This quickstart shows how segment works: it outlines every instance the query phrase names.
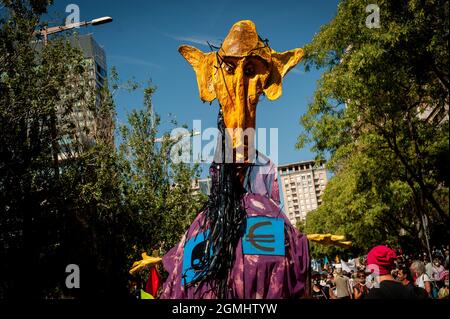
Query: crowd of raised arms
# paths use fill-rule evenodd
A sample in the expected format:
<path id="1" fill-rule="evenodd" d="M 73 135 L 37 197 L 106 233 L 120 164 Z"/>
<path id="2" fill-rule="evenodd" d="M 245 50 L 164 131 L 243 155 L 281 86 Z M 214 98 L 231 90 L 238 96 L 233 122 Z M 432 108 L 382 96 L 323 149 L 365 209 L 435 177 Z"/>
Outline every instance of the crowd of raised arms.
<path id="1" fill-rule="evenodd" d="M 449 299 L 449 279 L 448 275 L 449 259 L 449 246 L 433 247 L 431 253 L 421 252 L 407 254 L 400 249 L 394 250 L 384 246 L 376 246 L 365 256 L 346 261 L 331 263 L 326 259 L 321 261 L 313 260 L 311 290 L 311 297 L 315 299 L 422 299 L 430 298 L 437 299 Z"/>

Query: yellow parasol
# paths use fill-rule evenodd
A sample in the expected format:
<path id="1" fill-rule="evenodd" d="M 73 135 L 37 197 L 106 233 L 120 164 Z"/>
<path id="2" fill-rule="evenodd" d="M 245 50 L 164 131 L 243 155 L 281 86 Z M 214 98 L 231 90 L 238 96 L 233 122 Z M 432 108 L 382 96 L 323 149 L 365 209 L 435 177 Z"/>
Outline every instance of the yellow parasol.
<path id="1" fill-rule="evenodd" d="M 145 252 L 143 253 L 142 254 L 142 260 L 141 260 L 134 262 L 132 267 L 129 272 L 131 274 L 133 274 L 139 270 L 140 270 L 148 266 L 156 265 L 158 263 L 163 259 L 159 257 L 154 257 L 148 256 L 146 252 Z"/>
<path id="2" fill-rule="evenodd" d="M 352 246 L 352 242 L 350 241 L 345 241 L 345 236 L 341 235 L 323 234 L 310 234 L 308 235 L 307 236 L 308 240 L 322 244 L 327 245 L 333 245 L 344 248 L 348 248 Z"/>

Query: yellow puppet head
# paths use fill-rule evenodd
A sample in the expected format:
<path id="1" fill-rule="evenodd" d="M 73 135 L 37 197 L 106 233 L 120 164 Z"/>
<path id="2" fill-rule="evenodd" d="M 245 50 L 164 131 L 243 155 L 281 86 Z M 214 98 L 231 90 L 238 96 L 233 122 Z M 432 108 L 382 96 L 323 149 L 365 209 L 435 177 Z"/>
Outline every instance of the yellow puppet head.
<path id="1" fill-rule="evenodd" d="M 222 108 L 225 126 L 229 129 L 242 129 L 241 132 L 249 128 L 255 128 L 256 116 L 256 107 L 260 94 L 265 94 L 269 100 L 274 100 L 280 97 L 282 93 L 282 80 L 286 73 L 300 61 L 304 53 L 301 48 L 279 53 L 270 48 L 258 35 L 255 24 L 249 20 L 243 20 L 233 25 L 218 52 L 205 53 L 195 47 L 184 45 L 180 47 L 179 51 L 192 66 L 196 74 L 200 97 L 203 102 L 211 102 L 217 98 Z M 243 142 L 243 137 L 236 133 L 233 137 L 233 148 L 239 148 Z"/>

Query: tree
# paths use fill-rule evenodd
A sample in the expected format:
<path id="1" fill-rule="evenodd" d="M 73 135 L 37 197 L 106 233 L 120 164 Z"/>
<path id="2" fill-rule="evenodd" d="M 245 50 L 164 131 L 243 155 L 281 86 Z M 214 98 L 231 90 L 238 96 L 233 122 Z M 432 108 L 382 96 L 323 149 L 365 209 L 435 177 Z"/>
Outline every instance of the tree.
<path id="1" fill-rule="evenodd" d="M 448 223 L 448 163 L 448 111 L 448 1 L 379 1 L 380 14 L 380 28 L 369 28 L 365 25 L 366 17 L 366 2 L 359 0 L 346 0 L 340 2 L 337 13 L 331 22 L 323 26 L 320 31 L 306 47 L 306 68 L 313 66 L 324 69 L 312 102 L 301 119 L 304 131 L 299 138 L 298 148 L 309 142 L 313 143 L 313 149 L 322 156 L 329 151 L 330 159 L 328 166 L 335 174 L 325 190 L 323 206 L 307 218 L 307 229 L 312 230 L 325 227 L 316 223 L 325 220 L 326 231 L 343 233 L 352 239 L 359 248 L 366 249 L 378 242 L 397 242 L 405 232 L 413 242 L 426 248 L 426 238 L 423 225 L 427 219 L 432 231 L 439 231 L 448 234 L 441 226 Z M 431 239 L 437 241 L 442 237 L 434 235 Z"/>
<path id="2" fill-rule="evenodd" d="M 146 244 L 150 243 L 159 248 L 161 253 L 165 252 L 169 249 L 179 240 L 181 235 L 187 228 L 201 207 L 205 198 L 200 194 L 195 194 L 192 188 L 192 179 L 198 175 L 198 167 L 183 163 L 174 163 L 170 155 L 172 148 L 176 146 L 180 139 L 173 139 L 166 133 L 159 144 L 157 140 L 158 128 L 161 118 L 153 112 L 152 97 L 156 87 L 150 86 L 144 90 L 144 108 L 140 110 L 133 110 L 128 117 L 129 125 L 120 127 L 122 142 L 120 146 L 120 154 L 126 161 L 126 167 L 124 171 L 124 178 L 127 184 L 127 199 L 132 210 L 139 214 L 141 228 L 138 240 L 142 247 Z"/>
<path id="3" fill-rule="evenodd" d="M 30 298 L 129 298 L 128 284 L 131 278 L 127 271 L 144 250 L 149 253 L 157 247 L 162 255 L 178 240 L 202 205 L 204 198 L 192 192 L 191 181 L 198 172 L 198 167 L 172 161 L 167 154 L 176 142 L 166 134 L 160 145 L 154 141 L 158 131 L 159 117 L 153 114 L 151 98 L 155 88 L 146 88 L 143 110 L 131 112 L 128 126 L 121 128 L 122 135 L 117 146 L 115 140 L 115 106 L 112 92 L 118 89 L 116 74 L 112 72 L 111 81 L 98 90 L 91 85 L 90 68 L 81 51 L 71 47 L 65 37 L 52 38 L 46 47 L 36 37 L 35 30 L 50 1 L 3 1 L 6 13 L 0 22 L 0 258 L 0 299 L 23 298 L 24 293 Z M 66 268 L 70 264 L 78 264 L 81 274 L 80 289 L 69 289 L 65 286 Z M 92 115 L 95 120 L 94 129 L 90 129 L 74 116 L 74 111 Z M 32 276 L 33 284 L 28 284 Z"/>
<path id="4" fill-rule="evenodd" d="M 24 287 L 28 287 L 26 295 L 35 297 L 45 290 L 47 284 L 53 284 L 54 277 L 46 277 L 60 241 L 61 205 L 63 198 L 60 191 L 61 183 L 59 167 L 55 161 L 61 136 L 66 133 L 63 129 L 57 130 L 57 113 L 61 112 L 60 120 L 63 122 L 76 101 L 84 99 L 84 82 L 75 87 L 66 79 L 70 76 L 77 76 L 82 79 L 85 72 L 82 55 L 63 41 L 56 41 L 51 45 L 44 47 L 36 39 L 34 32 L 41 14 L 45 13 L 49 1 L 3 1 L 5 15 L 1 17 L 0 26 L 0 202 L 1 219 L 0 228 L 2 246 L 0 251 L 1 265 L 0 297 L 13 297 L 22 296 Z M 31 268 L 37 281 L 35 285 L 27 285 Z"/>

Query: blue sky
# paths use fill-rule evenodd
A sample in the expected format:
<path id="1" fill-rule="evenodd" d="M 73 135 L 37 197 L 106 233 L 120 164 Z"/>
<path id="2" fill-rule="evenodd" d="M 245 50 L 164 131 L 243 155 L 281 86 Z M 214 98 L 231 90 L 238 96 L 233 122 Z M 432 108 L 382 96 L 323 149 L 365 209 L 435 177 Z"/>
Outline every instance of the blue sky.
<path id="1" fill-rule="evenodd" d="M 174 0 L 166 1 L 104 1 L 73 0 L 69 1 L 57 1 L 49 10 L 49 20 L 60 25 L 66 14 L 65 7 L 72 2 L 80 7 L 81 21 L 103 16 L 110 16 L 114 19 L 113 23 L 80 29 L 80 33 L 93 33 L 96 40 L 106 51 L 108 67 L 115 66 L 122 80 L 133 78 L 144 83 L 151 79 L 158 88 L 153 98 L 155 109 L 162 117 L 163 121 L 168 119 L 168 113 L 175 114 L 178 122 L 192 127 L 193 120 L 200 119 L 203 127 L 216 127 L 218 104 L 216 100 L 211 106 L 200 101 L 194 72 L 176 49 L 183 44 L 193 45 L 204 51 L 209 51 L 206 41 L 220 44 L 233 24 L 240 20 L 249 19 L 255 22 L 258 32 L 262 38 L 268 38 L 270 46 L 277 51 L 283 51 L 305 46 L 319 30 L 321 25 L 331 20 L 336 12 L 338 0 L 294 1 L 189 1 Z M 302 160 L 314 159 L 314 155 L 308 148 L 300 150 L 295 149 L 296 140 L 302 128 L 299 123 L 300 116 L 306 111 L 307 105 L 312 98 L 320 72 L 316 70 L 306 73 L 301 64 L 285 76 L 283 84 L 283 96 L 276 101 L 272 101 L 262 98 L 258 105 L 257 118 L 257 127 L 278 128 L 279 147 L 277 160 L 280 164 Z M 129 93 L 121 90 L 116 96 L 119 123 L 124 123 L 128 112 L 132 109 L 142 107 L 142 92 Z"/>

